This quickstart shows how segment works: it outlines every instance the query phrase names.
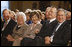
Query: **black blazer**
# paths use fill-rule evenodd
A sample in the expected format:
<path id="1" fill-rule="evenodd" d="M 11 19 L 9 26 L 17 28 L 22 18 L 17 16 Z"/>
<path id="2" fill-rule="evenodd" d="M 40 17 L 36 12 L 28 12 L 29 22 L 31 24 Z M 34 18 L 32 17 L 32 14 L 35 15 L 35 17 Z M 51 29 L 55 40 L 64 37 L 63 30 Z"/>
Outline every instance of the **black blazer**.
<path id="1" fill-rule="evenodd" d="M 44 23 L 40 31 L 41 32 L 36 35 L 39 36 L 43 38 L 46 36 L 50 36 L 52 32 L 52 31 L 55 26 L 57 22 L 57 20 L 54 20 L 54 21 L 50 23 L 47 21 Z"/>
<path id="2" fill-rule="evenodd" d="M 71 20 L 67 20 L 68 24 L 71 24 Z"/>
<path id="3" fill-rule="evenodd" d="M 4 21 L 1 20 L 1 30 L 3 27 Z"/>
<path id="4" fill-rule="evenodd" d="M 5 36 L 7 36 L 9 33 L 11 36 L 13 29 L 17 23 L 13 20 L 11 19 L 8 24 L 4 30 L 3 32 L 2 30 L 2 35 Z"/>
<path id="5" fill-rule="evenodd" d="M 7 40 L 7 38 L 6 38 L 9 34 L 12 35 L 13 31 L 14 28 L 17 23 L 13 20 L 11 19 L 8 24 L 4 30 L 3 32 L 2 30 L 1 42 L 1 46 L 11 46 L 13 42 Z"/>
<path id="6" fill-rule="evenodd" d="M 47 36 L 51 36 L 51 35 L 53 31 L 52 31 L 55 26 L 56 26 L 57 22 L 57 20 L 52 21 L 54 22 L 49 23 L 48 21 L 44 22 L 44 23 L 40 31 L 37 35 L 35 39 L 35 44 L 36 42 L 37 46 L 44 46 L 45 44 L 45 39 L 43 39 Z"/>
<path id="7" fill-rule="evenodd" d="M 68 21 L 65 21 L 56 32 L 53 39 L 52 45 L 61 45 L 59 46 L 63 45 L 67 45 L 69 40 L 71 40 L 71 26 L 66 22 Z"/>

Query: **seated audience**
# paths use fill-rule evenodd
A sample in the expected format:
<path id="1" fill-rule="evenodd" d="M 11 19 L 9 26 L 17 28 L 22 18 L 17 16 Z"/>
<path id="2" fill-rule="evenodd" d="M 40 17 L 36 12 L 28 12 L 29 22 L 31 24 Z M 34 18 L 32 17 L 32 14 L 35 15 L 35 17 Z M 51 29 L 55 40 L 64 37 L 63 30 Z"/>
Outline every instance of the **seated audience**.
<path id="1" fill-rule="evenodd" d="M 56 18 L 58 22 L 54 28 L 53 31 L 52 35 L 48 36 L 45 37 L 45 44 L 48 46 L 66 46 L 68 43 L 70 39 L 71 41 L 71 28 L 68 23 L 67 23 L 65 14 L 64 10 L 58 10 Z"/>
<path id="2" fill-rule="evenodd" d="M 39 18 L 37 13 L 35 12 L 34 12 L 31 14 L 32 24 L 30 24 L 28 29 L 25 33 L 24 35 L 25 39 L 24 37 L 23 40 L 21 42 L 21 46 L 32 46 L 36 45 L 36 43 L 34 39 L 35 39 L 36 35 L 37 34 L 38 34 L 40 30 L 42 25 L 38 23 Z"/>
<path id="3" fill-rule="evenodd" d="M 24 13 L 22 12 L 19 11 L 21 10 L 16 9 L 15 12 L 11 10 L 5 9 L 3 11 L 3 17 L 1 17 L 1 46 L 71 46 L 71 11 L 66 10 L 62 8 L 58 8 L 58 9 L 54 7 L 47 7 L 45 11 L 42 12 L 42 11 L 38 9 L 36 11 L 36 9 L 34 10 L 30 9 L 26 9 Z"/>

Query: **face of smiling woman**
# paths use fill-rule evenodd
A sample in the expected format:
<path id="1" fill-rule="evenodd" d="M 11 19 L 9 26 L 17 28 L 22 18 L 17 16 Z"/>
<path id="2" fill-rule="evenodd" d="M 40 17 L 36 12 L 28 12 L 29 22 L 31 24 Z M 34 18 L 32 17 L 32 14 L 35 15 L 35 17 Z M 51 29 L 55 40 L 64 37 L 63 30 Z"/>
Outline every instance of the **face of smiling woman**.
<path id="1" fill-rule="evenodd" d="M 35 14 L 33 17 L 32 15 L 32 22 L 36 24 L 38 22 L 38 18 Z"/>

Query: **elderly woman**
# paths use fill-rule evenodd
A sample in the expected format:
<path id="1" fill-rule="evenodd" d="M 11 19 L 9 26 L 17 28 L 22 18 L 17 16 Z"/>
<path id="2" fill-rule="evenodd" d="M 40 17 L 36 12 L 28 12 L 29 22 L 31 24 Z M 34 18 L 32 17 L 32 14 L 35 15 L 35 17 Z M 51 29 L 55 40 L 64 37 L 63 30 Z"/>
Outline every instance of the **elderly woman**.
<path id="1" fill-rule="evenodd" d="M 20 46 L 20 42 L 22 39 L 25 31 L 27 30 L 28 26 L 25 22 L 26 21 L 25 17 L 26 17 L 24 13 L 20 12 L 17 14 L 17 24 L 14 29 L 13 34 L 13 38 L 16 40 L 13 42 L 13 46 Z M 25 20 L 24 21 L 24 19 L 25 19 Z"/>
<path id="2" fill-rule="evenodd" d="M 27 31 L 25 32 L 24 36 L 25 36 L 23 40 L 21 42 L 21 46 L 32 46 L 37 42 L 33 42 L 36 40 L 34 40 L 36 36 L 36 34 L 38 34 L 42 26 L 40 23 L 38 23 L 39 18 L 37 13 L 36 12 L 32 12 L 34 13 L 31 13 L 31 18 L 33 23 L 29 25 L 29 27 Z"/>
<path id="3" fill-rule="evenodd" d="M 10 41 L 13 41 L 13 46 L 20 46 L 20 43 L 23 37 L 25 31 L 27 30 L 28 26 L 25 22 L 26 20 L 23 19 L 26 17 L 24 13 L 23 12 L 19 12 L 18 14 L 17 12 L 17 24 L 14 29 L 13 32 L 12 36 Z"/>

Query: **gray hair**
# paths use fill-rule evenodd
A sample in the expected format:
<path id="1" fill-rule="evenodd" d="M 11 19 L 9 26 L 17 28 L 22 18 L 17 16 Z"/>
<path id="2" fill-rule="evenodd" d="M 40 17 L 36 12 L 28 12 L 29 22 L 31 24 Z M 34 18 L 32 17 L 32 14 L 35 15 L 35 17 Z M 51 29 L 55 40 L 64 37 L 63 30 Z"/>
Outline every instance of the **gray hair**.
<path id="1" fill-rule="evenodd" d="M 65 11 L 66 12 L 63 8 L 59 8 L 57 12 L 58 13 L 60 11 L 64 11 L 64 14 L 66 15 Z"/>
<path id="2" fill-rule="evenodd" d="M 46 10 L 48 10 L 48 11 L 53 8 L 54 8 L 55 12 L 54 10 L 55 14 L 57 13 L 57 8 L 55 7 L 50 6 L 52 7 L 47 7 Z"/>
<path id="3" fill-rule="evenodd" d="M 25 13 L 21 12 L 20 12 L 16 14 L 16 20 L 18 16 L 23 16 L 24 22 L 26 21 L 26 17 Z"/>
<path id="4" fill-rule="evenodd" d="M 57 8 L 52 6 L 53 7 L 50 7 L 54 9 L 54 13 L 57 14 Z"/>
<path id="5" fill-rule="evenodd" d="M 66 11 L 62 8 L 59 8 L 58 11 L 64 11 L 64 12 Z"/>

